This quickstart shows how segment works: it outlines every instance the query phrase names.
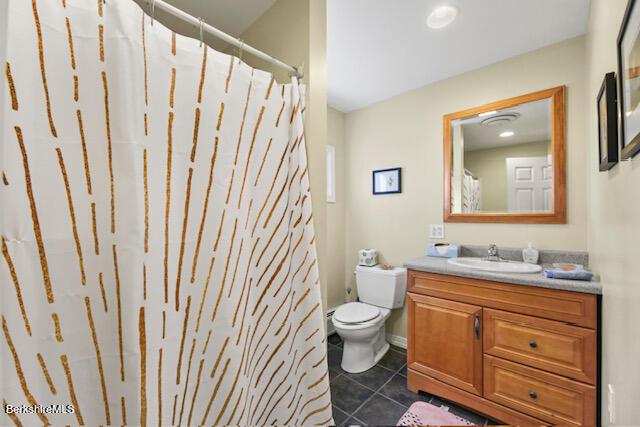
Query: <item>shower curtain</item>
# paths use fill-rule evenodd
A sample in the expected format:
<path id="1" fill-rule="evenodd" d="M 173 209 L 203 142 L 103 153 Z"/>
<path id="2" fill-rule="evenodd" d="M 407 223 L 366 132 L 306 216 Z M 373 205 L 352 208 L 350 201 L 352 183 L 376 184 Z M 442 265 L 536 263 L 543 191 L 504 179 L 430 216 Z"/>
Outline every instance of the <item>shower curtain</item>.
<path id="1" fill-rule="evenodd" d="M 321 303 L 302 115 L 304 91 L 295 78 L 288 84 L 279 84 L 269 75 L 194 40 L 177 35 L 153 20 L 130 0 L 10 0 L 3 88 L 1 219 L 1 393 L 4 408 L 0 424 L 110 425 L 329 424 L 331 417 L 324 323 Z"/>
<path id="2" fill-rule="evenodd" d="M 463 212 L 468 213 L 475 213 L 480 212 L 481 198 L 481 185 L 479 180 L 465 170 L 463 180 Z"/>

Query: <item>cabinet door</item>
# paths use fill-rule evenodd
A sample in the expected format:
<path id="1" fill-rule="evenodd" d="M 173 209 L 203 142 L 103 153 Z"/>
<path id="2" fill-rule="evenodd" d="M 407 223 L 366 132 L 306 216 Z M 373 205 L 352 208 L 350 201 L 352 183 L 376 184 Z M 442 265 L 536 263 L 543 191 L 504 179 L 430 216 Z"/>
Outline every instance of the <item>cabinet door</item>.
<path id="1" fill-rule="evenodd" d="M 408 331 L 408 367 L 476 395 L 482 395 L 482 334 L 481 330 L 482 307 L 410 293 L 408 297 L 409 306 Z"/>

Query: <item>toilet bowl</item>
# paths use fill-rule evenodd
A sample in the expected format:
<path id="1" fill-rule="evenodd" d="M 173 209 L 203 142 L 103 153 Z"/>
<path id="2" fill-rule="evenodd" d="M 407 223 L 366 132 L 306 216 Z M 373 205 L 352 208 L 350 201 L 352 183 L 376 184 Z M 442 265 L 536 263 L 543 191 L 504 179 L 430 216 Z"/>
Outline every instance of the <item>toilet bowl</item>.
<path id="1" fill-rule="evenodd" d="M 351 373 L 363 372 L 373 367 L 385 354 L 389 350 L 389 345 L 386 341 L 385 322 L 390 315 L 391 309 L 403 307 L 404 303 L 406 287 L 406 269 L 402 268 L 383 269 L 379 267 L 371 267 L 357 266 L 356 271 L 356 281 L 360 302 L 352 302 L 344 304 L 336 309 L 331 319 L 336 331 L 343 340 L 343 353 L 341 366 L 344 371 Z"/>
<path id="2" fill-rule="evenodd" d="M 369 305 L 363 303 L 356 302 L 343 305 L 335 312 L 332 321 L 337 333 L 341 336 L 343 343 L 343 355 L 341 367 L 345 372 L 356 373 L 364 372 L 374 366 L 385 354 L 389 348 L 385 335 L 385 322 L 390 314 L 390 310 Z M 367 319 L 360 313 L 365 312 L 374 313 L 374 309 L 377 314 L 372 318 Z"/>

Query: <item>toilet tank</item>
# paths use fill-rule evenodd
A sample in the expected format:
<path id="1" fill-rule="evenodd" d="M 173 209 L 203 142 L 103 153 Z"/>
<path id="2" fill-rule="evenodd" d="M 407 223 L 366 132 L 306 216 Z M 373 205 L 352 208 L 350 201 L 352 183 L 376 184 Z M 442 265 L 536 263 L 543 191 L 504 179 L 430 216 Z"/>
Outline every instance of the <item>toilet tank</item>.
<path id="1" fill-rule="evenodd" d="M 385 270 L 377 266 L 371 267 L 361 266 L 357 266 L 355 272 L 358 295 L 361 302 L 384 308 L 392 309 L 402 307 L 405 299 L 407 276 L 407 270 L 404 268 L 396 268 Z"/>

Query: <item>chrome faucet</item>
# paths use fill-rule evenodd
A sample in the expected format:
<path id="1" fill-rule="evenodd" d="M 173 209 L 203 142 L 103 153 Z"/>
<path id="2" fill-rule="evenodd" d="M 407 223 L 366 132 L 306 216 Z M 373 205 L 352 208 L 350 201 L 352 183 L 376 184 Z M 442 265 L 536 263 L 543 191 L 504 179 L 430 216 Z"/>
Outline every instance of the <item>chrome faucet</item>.
<path id="1" fill-rule="evenodd" d="M 498 254 L 498 248 L 496 244 L 490 244 L 488 248 L 486 260 L 491 261 L 501 261 L 501 259 Z"/>

